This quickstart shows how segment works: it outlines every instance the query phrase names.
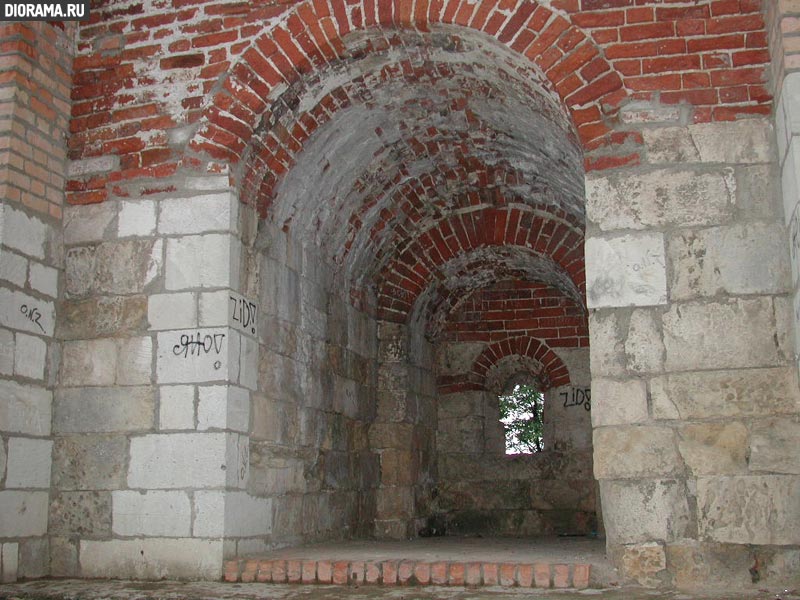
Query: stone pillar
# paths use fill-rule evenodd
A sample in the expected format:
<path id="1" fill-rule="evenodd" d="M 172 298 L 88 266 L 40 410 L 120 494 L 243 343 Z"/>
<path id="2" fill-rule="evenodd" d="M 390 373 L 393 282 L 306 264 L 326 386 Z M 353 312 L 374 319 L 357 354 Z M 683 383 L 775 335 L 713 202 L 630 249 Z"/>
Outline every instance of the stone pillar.
<path id="1" fill-rule="evenodd" d="M 590 310 L 594 470 L 600 482 L 608 548 L 626 579 L 653 586 L 751 585 L 751 566 L 760 578 L 792 576 L 791 564 L 800 535 L 800 506 L 796 500 L 800 485 L 798 393 L 791 335 L 791 281 L 786 232 L 782 220 L 771 124 L 763 118 L 735 122 L 686 125 L 679 110 L 653 106 L 653 111 L 621 114 L 626 127 L 643 136 L 642 165 L 587 176 L 587 299 Z"/>
<path id="2" fill-rule="evenodd" d="M 47 517 L 50 492 L 52 442 L 51 435 L 52 390 L 58 363 L 58 347 L 54 340 L 57 298 L 60 290 L 59 274 L 63 263 L 61 239 L 62 210 L 69 111 L 73 25 L 63 30 L 45 23 L 4 23 L 0 35 L 0 75 L 0 219 L 0 540 L 0 582 L 14 581 L 18 577 L 41 577 L 49 574 L 48 561 Z"/>
<path id="3" fill-rule="evenodd" d="M 258 306 L 239 293 L 242 249 L 240 204 L 226 177 L 176 177 L 172 194 L 108 200 L 99 205 L 70 207 L 65 228 L 66 258 L 66 291 L 60 329 L 63 339 L 63 359 L 54 412 L 55 453 L 54 484 L 57 490 L 51 511 L 55 575 L 108 576 L 141 578 L 219 578 L 223 559 L 236 553 L 238 539 L 264 537 L 272 526 L 271 501 L 246 494 L 249 466 L 250 393 L 257 388 Z M 113 158 L 74 162 L 72 171 L 90 179 L 98 169 L 115 169 Z"/>
<path id="4" fill-rule="evenodd" d="M 421 340 L 414 341 L 406 326 L 387 322 L 379 322 L 377 414 L 369 432 L 370 449 L 380 455 L 380 483 L 376 493 L 375 537 L 383 539 L 405 539 L 415 537 L 422 523 L 417 519 L 427 513 L 433 476 L 435 454 L 433 450 L 436 418 L 433 377 L 429 369 L 432 363 L 429 344 Z"/>

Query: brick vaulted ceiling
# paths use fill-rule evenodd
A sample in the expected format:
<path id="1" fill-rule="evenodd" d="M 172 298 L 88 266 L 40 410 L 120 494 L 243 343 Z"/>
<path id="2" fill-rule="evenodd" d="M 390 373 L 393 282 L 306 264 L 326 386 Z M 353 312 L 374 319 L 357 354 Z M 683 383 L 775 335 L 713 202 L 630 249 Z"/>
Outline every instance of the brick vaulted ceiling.
<path id="1" fill-rule="evenodd" d="M 583 169 L 636 163 L 637 133 L 619 130 L 618 108 L 630 100 L 651 99 L 688 105 L 696 122 L 732 118 L 742 113 L 769 113 L 771 98 L 764 86 L 767 40 L 758 0 L 698 0 L 691 2 L 636 0 L 399 0 L 209 3 L 201 0 L 150 1 L 100 4 L 82 31 L 74 77 L 71 155 L 74 159 L 113 154 L 119 156 L 120 169 L 112 175 L 72 180 L 69 184 L 72 203 L 100 202 L 110 195 L 169 192 L 169 179 L 185 171 L 229 171 L 243 202 L 255 204 L 262 217 L 316 245 L 336 267 L 353 302 L 373 306 L 380 318 L 401 322 L 421 318 L 435 335 L 461 298 L 504 279 L 538 280 L 583 305 Z"/>

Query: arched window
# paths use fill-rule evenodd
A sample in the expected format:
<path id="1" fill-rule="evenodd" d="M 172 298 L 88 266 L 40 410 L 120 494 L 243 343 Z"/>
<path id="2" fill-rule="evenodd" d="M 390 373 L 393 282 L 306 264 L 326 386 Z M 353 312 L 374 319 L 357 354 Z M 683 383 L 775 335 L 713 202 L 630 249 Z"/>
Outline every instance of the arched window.
<path id="1" fill-rule="evenodd" d="M 545 447 L 543 422 L 544 408 L 544 395 L 534 376 L 516 376 L 507 383 L 502 394 L 498 395 L 499 415 L 504 431 L 506 454 L 531 454 L 542 451 Z"/>

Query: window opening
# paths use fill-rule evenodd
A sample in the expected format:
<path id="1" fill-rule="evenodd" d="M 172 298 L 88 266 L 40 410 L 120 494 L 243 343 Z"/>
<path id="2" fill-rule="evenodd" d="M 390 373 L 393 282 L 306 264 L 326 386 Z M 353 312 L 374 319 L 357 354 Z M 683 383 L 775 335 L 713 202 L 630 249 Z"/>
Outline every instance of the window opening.
<path id="1" fill-rule="evenodd" d="M 515 384 L 510 392 L 499 396 L 499 404 L 500 420 L 503 425 L 505 437 L 505 454 L 531 454 L 542 451 L 544 447 L 543 432 L 543 414 L 544 394 L 531 384 Z"/>

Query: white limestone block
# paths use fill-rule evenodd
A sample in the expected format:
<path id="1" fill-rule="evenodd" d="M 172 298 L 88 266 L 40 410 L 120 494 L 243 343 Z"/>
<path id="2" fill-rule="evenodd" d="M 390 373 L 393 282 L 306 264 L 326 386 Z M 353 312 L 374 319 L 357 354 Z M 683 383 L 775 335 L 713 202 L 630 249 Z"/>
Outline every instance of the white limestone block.
<path id="1" fill-rule="evenodd" d="M 128 474 L 128 484 L 130 488 L 153 489 L 194 488 L 221 487 L 226 485 L 227 471 L 236 469 L 235 464 L 228 465 L 227 437 L 226 433 L 171 433 L 167 434 L 153 434 L 132 438 L 130 444 L 130 460 Z"/>
<path id="2" fill-rule="evenodd" d="M 219 290 L 210 292 L 203 292 L 199 294 L 199 323 L 201 327 L 218 327 L 229 326 L 231 321 L 230 298 L 231 290 Z"/>
<path id="3" fill-rule="evenodd" d="M 40 260 L 45 258 L 45 246 L 49 226 L 38 218 L 29 216 L 24 212 L 13 207 L 6 203 L 0 209 L 4 214 L 2 224 L 3 230 L 2 241 L 3 245 Z"/>
<path id="4" fill-rule="evenodd" d="M 225 234 L 206 234 L 204 235 L 194 235 L 168 239 L 166 254 L 166 280 L 165 285 L 167 290 L 182 290 L 203 287 L 235 287 L 238 280 L 240 253 L 240 244 L 233 235 Z"/>
<path id="5" fill-rule="evenodd" d="M 0 287 L 0 325 L 8 328 L 51 337 L 53 336 L 55 323 L 55 308 L 53 302 L 40 300 L 22 292 L 13 291 Z"/>
<path id="6" fill-rule="evenodd" d="M 160 294 L 151 295 L 148 300 L 148 318 L 151 330 L 184 329 L 198 326 L 196 293 L 188 292 L 184 293 Z"/>
<path id="7" fill-rule="evenodd" d="M 17 580 L 19 556 L 19 544 L 17 542 L 0 544 L 0 563 L 2 567 L 0 574 L 0 580 L 3 583 L 11 583 Z"/>
<path id="8" fill-rule="evenodd" d="M 157 339 L 157 382 L 162 383 L 190 383 L 233 379 L 238 374 L 239 346 L 238 334 L 227 328 L 193 329 L 159 332 Z"/>
<path id="9" fill-rule="evenodd" d="M 117 385 L 141 385 L 150 383 L 152 374 L 152 339 L 147 336 L 118 340 L 118 353 L 116 379 Z"/>
<path id="10" fill-rule="evenodd" d="M 783 199 L 784 217 L 787 224 L 791 222 L 793 216 L 797 209 L 798 201 L 800 198 L 800 137 L 793 137 L 790 142 L 787 156 L 784 164 L 781 178 Z"/>
<path id="11" fill-rule="evenodd" d="M 156 224 L 156 202 L 152 200 L 147 200 L 139 199 L 130 201 L 121 201 L 120 204 L 118 220 L 118 237 L 122 238 L 130 236 L 147 237 L 155 234 Z"/>
<path id="12" fill-rule="evenodd" d="M 49 489 L 50 483 L 53 444 L 51 440 L 11 437 L 8 442 L 8 451 L 6 483 L 6 489 L 35 488 Z"/>
<path id="13" fill-rule="evenodd" d="M 0 328 L 0 375 L 13 375 L 15 347 L 14 334 L 9 330 Z"/>
<path id="14" fill-rule="evenodd" d="M 43 381 L 46 364 L 47 345 L 41 337 L 27 335 L 19 332 L 16 336 L 16 341 L 14 363 L 14 373 L 20 376 Z"/>
<path id="15" fill-rule="evenodd" d="M 91 578 L 106 578 L 111 573 L 121 578 L 157 580 L 164 579 L 217 580 L 222 576 L 223 542 L 188 538 L 145 538 L 143 539 L 121 539 L 105 541 L 81 540 L 80 545 L 80 576 Z"/>
<path id="16" fill-rule="evenodd" d="M 198 430 L 223 429 L 245 433 L 249 431 L 250 400 L 248 391 L 236 386 L 205 386 L 199 388 L 198 417 Z"/>
<path id="17" fill-rule="evenodd" d="M 0 538 L 13 538 L 18 537 L 41 536 L 46 534 L 48 517 L 49 491 L 32 491 L 0 490 L 0 513 L 4 518 L 0 519 Z"/>
<path id="18" fill-rule="evenodd" d="M 62 358 L 61 381 L 64 386 L 109 386 L 114 384 L 116 378 L 117 362 L 117 347 L 113 339 L 99 339 L 97 340 L 84 340 L 65 342 L 62 347 Z"/>
<path id="19" fill-rule="evenodd" d="M 623 425 L 646 422 L 648 417 L 646 384 L 644 380 L 635 379 L 626 381 L 618 381 L 602 378 L 593 378 L 592 383 L 592 394 L 591 398 L 592 406 L 591 415 L 592 427 L 615 425 Z"/>
<path id="20" fill-rule="evenodd" d="M 149 491 L 142 493 L 135 491 L 113 491 L 112 496 L 112 532 L 121 536 L 189 537 L 191 527 L 191 506 L 187 493 L 180 491 Z"/>
<path id="21" fill-rule="evenodd" d="M 258 342 L 250 337 L 242 336 L 241 341 L 240 360 L 239 381 L 242 386 L 254 391 L 258 388 Z"/>
<path id="22" fill-rule="evenodd" d="M 172 386 L 161 386 L 160 391 L 159 414 L 159 430 L 195 430 L 194 386 L 188 385 L 174 385 Z"/>
<path id="23" fill-rule="evenodd" d="M 694 124 L 689 126 L 693 142 L 697 149 L 702 162 L 709 162 L 735 164 L 750 163 L 766 163 L 773 160 L 771 143 L 773 132 L 769 121 L 765 119 L 744 119 L 736 121 L 704 123 Z"/>
<path id="24" fill-rule="evenodd" d="M 116 230 L 112 225 L 117 216 L 118 208 L 118 203 L 114 201 L 107 201 L 96 204 L 73 206 L 64 206 L 64 243 L 68 246 L 105 240 L 107 234 Z"/>
<path id="25" fill-rule="evenodd" d="M 0 404 L 0 430 L 12 433 L 18 433 L 39 436 L 49 436 L 51 429 L 51 420 L 52 392 L 38 386 L 30 385 L 23 385 L 7 380 L 0 380 L 0 396 L 3 400 Z"/>
<path id="26" fill-rule="evenodd" d="M 28 260 L 20 255 L 3 248 L 0 252 L 0 280 L 9 282 L 21 288 L 25 286 L 27 278 Z"/>
<path id="27" fill-rule="evenodd" d="M 161 201 L 158 219 L 158 233 L 163 234 L 195 234 L 216 231 L 228 231 L 235 232 L 238 224 L 238 202 L 234 196 L 228 192 L 223 193 L 200 195 L 188 198 L 168 198 Z"/>
<path id="28" fill-rule="evenodd" d="M 247 537 L 268 535 L 272 529 L 272 499 L 254 497 L 245 492 L 223 491 L 197 491 L 195 495 L 195 506 L 194 535 L 198 537 Z"/>
<path id="29" fill-rule="evenodd" d="M 590 308 L 663 305 L 667 303 L 666 286 L 666 266 L 663 234 L 658 233 L 641 233 L 612 238 L 593 237 L 586 240 L 587 303 Z"/>
<path id="30" fill-rule="evenodd" d="M 153 388 L 148 386 L 124 387 L 108 387 L 65 388 L 56 391 L 55 402 L 54 429 L 59 433 L 120 432 L 149 431 L 153 428 L 155 407 Z"/>
<path id="31" fill-rule="evenodd" d="M 29 281 L 31 288 L 54 299 L 58 296 L 58 270 L 41 264 L 37 262 L 30 262 L 30 268 Z"/>

